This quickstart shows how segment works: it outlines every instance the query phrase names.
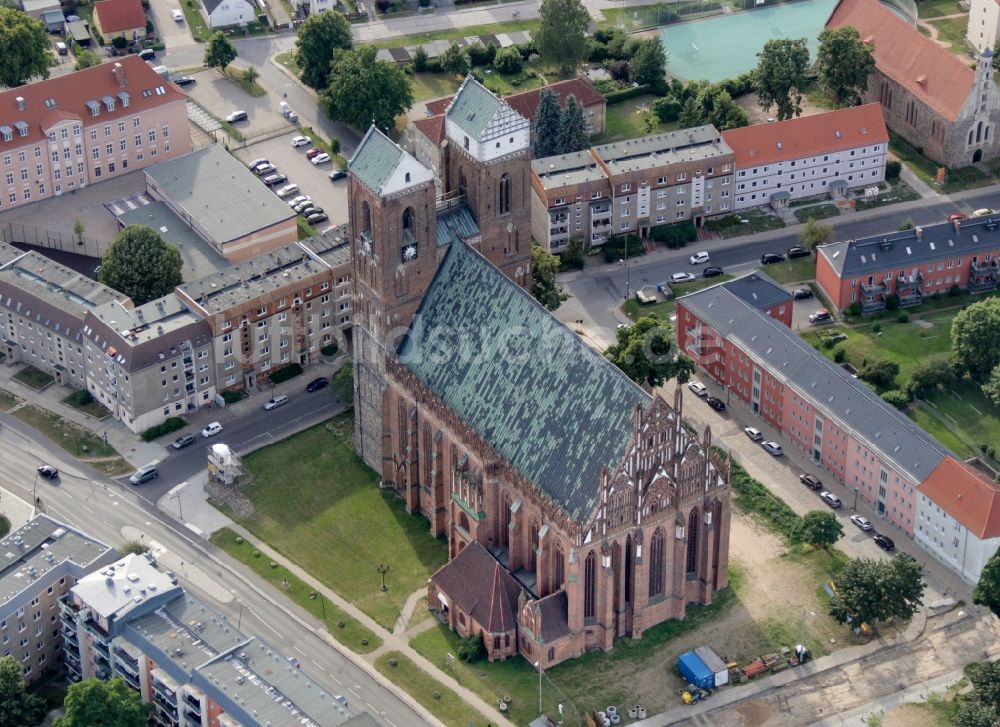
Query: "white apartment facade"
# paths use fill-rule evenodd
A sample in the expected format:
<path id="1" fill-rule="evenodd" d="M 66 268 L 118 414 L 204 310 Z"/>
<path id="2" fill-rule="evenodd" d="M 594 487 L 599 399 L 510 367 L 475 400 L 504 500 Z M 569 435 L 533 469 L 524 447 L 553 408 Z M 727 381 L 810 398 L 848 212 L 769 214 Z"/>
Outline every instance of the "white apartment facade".
<path id="1" fill-rule="evenodd" d="M 993 50 L 1000 35 L 1000 4 L 995 0 L 970 0 L 969 15 L 966 37 L 967 41 L 980 53 L 986 50 Z"/>

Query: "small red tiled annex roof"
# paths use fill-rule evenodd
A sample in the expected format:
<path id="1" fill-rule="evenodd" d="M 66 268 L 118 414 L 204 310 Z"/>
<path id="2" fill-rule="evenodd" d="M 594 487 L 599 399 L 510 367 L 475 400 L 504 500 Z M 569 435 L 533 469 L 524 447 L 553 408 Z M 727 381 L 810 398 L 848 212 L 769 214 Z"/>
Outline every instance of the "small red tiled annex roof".
<path id="1" fill-rule="evenodd" d="M 540 99 L 542 90 L 549 89 L 554 93 L 560 106 L 564 106 L 569 96 L 573 95 L 584 108 L 605 102 L 605 97 L 599 92 L 586 80 L 582 78 L 576 78 L 507 96 L 505 99 L 512 108 L 524 117 L 530 120 L 534 118 Z"/>
<path id="2" fill-rule="evenodd" d="M 445 131 L 445 115 L 442 113 L 428 118 L 418 119 L 413 122 L 416 129 L 430 140 L 435 146 L 439 146 L 444 139 Z"/>
<path id="3" fill-rule="evenodd" d="M 139 28 L 146 29 L 146 18 L 140 0 L 102 0 L 94 5 L 94 15 L 98 17 L 101 30 L 104 34 L 112 33 Z"/>
<path id="4" fill-rule="evenodd" d="M 919 492 L 930 499 L 980 539 L 988 539 L 1000 536 L 1000 488 L 975 469 L 949 456 L 945 456 L 919 488 Z"/>
<path id="5" fill-rule="evenodd" d="M 888 143 L 888 135 L 880 105 L 874 103 L 866 105 L 770 123 L 763 123 L 721 132 L 723 139 L 734 150 L 737 168 L 743 168 L 841 151 L 878 143 Z"/>
<path id="6" fill-rule="evenodd" d="M 447 97 L 431 101 L 425 104 L 426 111 L 428 116 L 435 116 L 444 114 L 451 103 L 453 99 L 453 95 Z"/>
<path id="7" fill-rule="evenodd" d="M 884 74 L 898 83 L 932 109 L 951 121 L 956 119 L 971 91 L 974 83 L 974 72 L 960 59 L 928 38 L 876 0 L 840 0 L 826 24 L 827 29 L 850 26 L 857 30 L 862 41 L 872 46 L 877 68 Z"/>

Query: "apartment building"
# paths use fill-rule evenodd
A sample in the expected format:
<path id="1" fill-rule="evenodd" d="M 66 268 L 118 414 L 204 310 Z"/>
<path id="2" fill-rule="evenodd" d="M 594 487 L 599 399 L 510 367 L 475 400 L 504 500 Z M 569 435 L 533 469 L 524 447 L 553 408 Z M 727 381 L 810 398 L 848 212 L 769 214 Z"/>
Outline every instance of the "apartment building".
<path id="1" fill-rule="evenodd" d="M 320 349 L 335 342 L 343 350 L 350 325 L 351 298 L 349 241 L 338 235 L 315 237 L 278 248 L 191 283 L 180 285 L 176 291 L 177 298 L 195 315 L 206 322 L 210 332 L 215 367 L 212 378 L 221 390 L 232 388 L 254 388 L 266 385 L 268 373 L 293 363 L 304 365 L 318 360 Z"/>
<path id="2" fill-rule="evenodd" d="M 713 126 L 707 125 L 594 147 L 586 151 L 534 160 L 531 168 L 532 198 L 532 232 L 535 240 L 552 252 L 562 251 L 571 238 L 588 239 L 591 246 L 599 245 L 614 235 L 631 234 L 647 235 L 651 227 L 691 219 L 700 227 L 706 217 L 732 212 L 735 154 Z"/>
<path id="3" fill-rule="evenodd" d="M 994 0 L 970 0 L 966 39 L 975 49 L 981 53 L 987 50 L 992 51 L 1000 34 L 1000 5 Z"/>
<path id="4" fill-rule="evenodd" d="M 722 137 L 734 152 L 737 171 L 735 182 L 735 210 L 769 204 L 775 208 L 785 207 L 793 200 L 828 194 L 835 199 L 845 197 L 848 189 L 878 184 L 883 181 L 889 138 L 879 104 L 866 105 L 765 124 L 759 124 L 722 132 Z"/>
<path id="5" fill-rule="evenodd" d="M 66 639 L 65 664 L 72 680 L 91 677 L 106 679 L 120 677 L 141 695 L 143 701 L 153 705 L 152 724 L 168 727 L 198 725 L 210 727 L 259 727 L 294 724 L 312 727 L 371 724 L 366 714 L 352 715 L 346 697 L 328 692 L 301 672 L 297 660 L 283 654 L 263 640 L 240 631 L 227 618 L 182 589 L 143 556 L 130 555 L 81 580 L 59 603 L 62 629 Z"/>
<path id="6" fill-rule="evenodd" d="M 2 331 L 3 347 L 8 361 L 32 365 L 52 375 L 58 383 L 78 389 L 86 388 L 86 372 L 81 331 L 88 311 L 114 301 L 129 303 L 126 297 L 88 277 L 55 262 L 43 255 L 33 252 L 26 253 L 0 242 L 0 327 Z"/>
<path id="7" fill-rule="evenodd" d="M 115 301 L 87 310 L 82 331 L 87 374 L 87 387 L 96 399 L 106 407 L 131 430 L 138 433 L 173 416 L 181 416 L 213 401 L 216 393 L 211 332 L 207 322 L 189 310 L 175 295 L 171 294 L 134 308 Z"/>
<path id="8" fill-rule="evenodd" d="M 26 682 L 30 684 L 42 674 L 60 666 L 63 641 L 59 619 L 59 601 L 81 578 L 115 560 L 118 554 L 110 547 L 45 515 L 38 515 L 25 525 L 11 533 L 0 542 L 7 556 L 0 570 L 0 652 L 4 656 L 13 656 L 21 662 Z"/>
<path id="9" fill-rule="evenodd" d="M 1000 216 L 987 216 L 938 224 L 906 231 L 894 231 L 861 239 L 841 241 L 817 248 L 817 281 L 833 305 L 842 310 L 857 302 L 866 314 L 886 309 L 888 299 L 895 296 L 900 307 L 919 305 L 927 295 L 947 292 L 954 286 L 976 292 L 996 290 L 1000 271 Z"/>
<path id="10" fill-rule="evenodd" d="M 136 56 L 126 56 L 117 61 L 0 92 L 0 210 L 17 207 L 115 177 L 192 151 L 186 112 L 186 95 Z"/>

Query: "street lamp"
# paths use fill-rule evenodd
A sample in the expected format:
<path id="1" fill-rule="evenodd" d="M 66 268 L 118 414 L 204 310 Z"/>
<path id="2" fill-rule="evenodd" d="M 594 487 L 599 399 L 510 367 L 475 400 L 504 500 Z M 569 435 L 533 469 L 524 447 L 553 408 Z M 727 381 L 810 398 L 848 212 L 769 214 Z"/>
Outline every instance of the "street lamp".
<path id="1" fill-rule="evenodd" d="M 389 565 L 385 564 L 379 564 L 377 567 L 377 571 L 381 576 L 382 581 L 381 583 L 380 590 L 387 593 L 388 589 L 385 579 L 386 574 L 389 570 Z"/>
<path id="2" fill-rule="evenodd" d="M 244 602 L 240 599 L 238 599 L 238 604 L 239 602 L 240 609 L 238 617 L 237 631 L 239 631 L 244 607 Z"/>
<path id="3" fill-rule="evenodd" d="M 542 670 L 540 666 L 540 662 L 535 661 L 535 666 L 538 671 L 539 679 L 539 705 L 538 710 L 540 716 L 543 712 L 542 699 Z"/>
<path id="4" fill-rule="evenodd" d="M 322 594 L 316 591 L 314 591 L 310 594 L 310 598 L 314 600 L 318 597 L 321 603 L 322 616 L 324 624 L 326 624 L 325 605 L 325 600 L 322 595 Z"/>

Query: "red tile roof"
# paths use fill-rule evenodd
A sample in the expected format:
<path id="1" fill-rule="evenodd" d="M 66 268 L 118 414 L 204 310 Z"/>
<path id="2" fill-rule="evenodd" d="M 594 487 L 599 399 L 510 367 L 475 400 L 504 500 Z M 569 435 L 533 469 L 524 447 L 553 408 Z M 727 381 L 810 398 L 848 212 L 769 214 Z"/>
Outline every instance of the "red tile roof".
<path id="1" fill-rule="evenodd" d="M 425 106 L 428 116 L 434 116 L 444 114 L 453 99 L 453 96 L 442 98 L 428 102 Z"/>
<path id="2" fill-rule="evenodd" d="M 506 632 L 514 629 L 518 598 L 522 587 L 505 568 L 476 540 L 467 545 L 450 561 L 433 574 L 431 580 L 444 595 L 452 600 L 452 607 L 457 607 L 479 624 L 484 631 L 491 634 Z"/>
<path id="3" fill-rule="evenodd" d="M 571 94 L 584 108 L 606 102 L 605 97 L 599 92 L 586 80 L 582 78 L 575 78 L 531 90 L 522 92 L 508 96 L 505 99 L 512 108 L 527 119 L 533 120 L 538 106 L 540 102 L 541 92 L 547 88 L 553 91 L 559 104 L 563 107 Z"/>
<path id="4" fill-rule="evenodd" d="M 137 28 L 146 29 L 146 18 L 140 0 L 102 0 L 94 5 L 93 13 L 99 21 L 101 31 L 105 34 L 114 33 Z"/>
<path id="5" fill-rule="evenodd" d="M 444 139 L 445 131 L 445 115 L 442 113 L 428 118 L 418 119 L 413 122 L 416 129 L 430 140 L 435 146 L 439 146 Z"/>
<path id="6" fill-rule="evenodd" d="M 919 488 L 920 493 L 925 495 L 980 539 L 988 539 L 1000 536 L 1000 488 L 979 471 L 947 455 Z"/>
<path id="7" fill-rule="evenodd" d="M 840 0 L 827 23 L 828 28 L 851 26 L 857 29 L 862 40 L 872 46 L 877 68 L 912 93 L 922 102 L 952 122 L 956 119 L 974 84 L 974 73 L 965 62 L 920 33 L 917 29 L 903 20 L 877 0 Z"/>
<path id="8" fill-rule="evenodd" d="M 877 143 L 888 143 L 888 135 L 880 105 L 874 102 L 866 105 L 770 123 L 764 123 L 722 132 L 722 137 L 735 152 L 737 168 L 742 168 L 840 151 Z"/>
<path id="9" fill-rule="evenodd" d="M 23 138 L 16 130 L 11 141 L 7 142 L 0 136 L 0 150 L 15 148 L 47 139 L 47 130 L 53 123 L 70 118 L 78 119 L 86 126 L 132 116 L 174 101 L 183 101 L 187 97 L 178 87 L 159 76 L 150 65 L 135 55 L 122 57 L 117 63 L 105 63 L 80 71 L 0 92 L 0 125 L 13 127 L 18 121 L 27 124 L 29 135 Z M 94 117 L 86 105 L 89 100 L 101 104 L 99 115 Z M 114 111 L 108 111 L 101 99 L 106 96 L 114 98 Z M 124 107 L 118 94 L 124 92 L 129 95 L 129 105 Z M 120 68 L 124 83 L 120 83 L 114 76 L 116 66 Z M 26 103 L 23 110 L 18 109 L 17 97 L 22 97 Z M 46 100 L 54 101 L 54 108 L 46 107 Z M 157 88 L 162 88 L 162 93 L 157 93 Z"/>

